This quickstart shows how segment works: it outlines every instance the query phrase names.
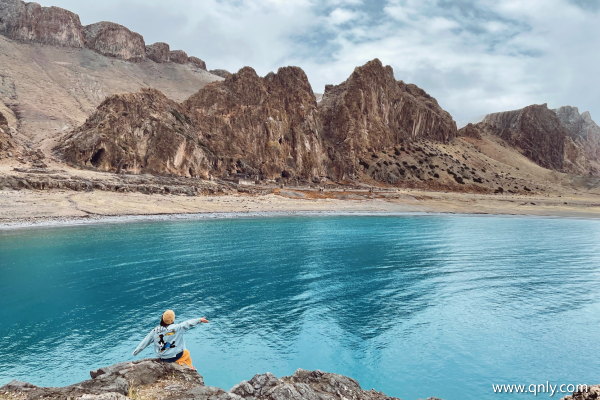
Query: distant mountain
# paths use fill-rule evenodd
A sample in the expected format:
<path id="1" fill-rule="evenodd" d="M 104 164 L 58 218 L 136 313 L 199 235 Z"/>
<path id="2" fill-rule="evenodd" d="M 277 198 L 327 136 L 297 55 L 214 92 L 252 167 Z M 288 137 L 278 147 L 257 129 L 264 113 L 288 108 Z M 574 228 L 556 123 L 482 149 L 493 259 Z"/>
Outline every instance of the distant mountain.
<path id="1" fill-rule="evenodd" d="M 156 88 L 173 100 L 181 102 L 208 83 L 223 79 L 207 72 L 205 62 L 196 57 L 190 57 L 181 50 L 172 51 L 167 43 L 146 46 L 142 36 L 120 25 L 105 21 L 82 27 L 78 15 L 57 7 L 42 7 L 36 3 L 26 3 L 20 0 L 0 0 L 0 110 L 4 115 L 13 114 L 16 119 L 14 140 L 22 146 L 28 145 L 48 152 L 60 136 L 81 124 L 107 96 L 124 92 L 136 92 L 143 88 Z"/>
<path id="2" fill-rule="evenodd" d="M 600 168 L 600 128 L 591 118 L 588 111 L 580 115 L 576 107 L 565 106 L 555 110 L 548 109 L 546 104 L 529 106 L 522 109 L 495 113 L 486 115 L 481 122 L 474 124 L 470 123 L 459 130 L 459 136 L 478 137 L 484 134 L 492 134 L 500 137 L 513 146 L 524 155 L 540 166 L 558 171 L 582 175 L 598 175 Z"/>

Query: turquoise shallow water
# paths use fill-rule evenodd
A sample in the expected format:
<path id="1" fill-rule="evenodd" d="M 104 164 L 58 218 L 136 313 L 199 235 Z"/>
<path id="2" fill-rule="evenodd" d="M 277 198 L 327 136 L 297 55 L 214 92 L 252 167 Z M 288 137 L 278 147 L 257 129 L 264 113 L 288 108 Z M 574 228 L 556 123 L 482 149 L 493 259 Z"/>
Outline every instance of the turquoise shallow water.
<path id="1" fill-rule="evenodd" d="M 0 301 L 2 357 L 0 364 L 0 386 L 14 378 L 40 385 L 65 385 L 89 378 L 88 370 L 132 358 L 131 351 L 157 323 L 164 308 L 174 308 L 178 319 L 206 316 L 212 321 L 186 333 L 186 344 L 207 384 L 227 388 L 258 373 L 270 371 L 279 376 L 291 374 L 296 368 L 317 369 L 353 376 L 366 390 L 372 387 L 405 400 L 437 396 L 446 400 L 513 398 L 533 398 L 533 395 L 494 395 L 491 384 L 600 383 L 600 221 L 528 218 L 435 216 L 355 217 L 348 216 L 290 217 L 157 222 L 0 231 Z M 137 358 L 153 356 L 150 347 Z"/>

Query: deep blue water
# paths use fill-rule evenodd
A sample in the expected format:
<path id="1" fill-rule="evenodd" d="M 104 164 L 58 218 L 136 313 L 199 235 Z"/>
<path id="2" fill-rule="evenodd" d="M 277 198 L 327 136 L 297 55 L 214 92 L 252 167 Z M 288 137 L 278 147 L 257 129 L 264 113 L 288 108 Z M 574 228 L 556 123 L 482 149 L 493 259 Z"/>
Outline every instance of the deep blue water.
<path id="1" fill-rule="evenodd" d="M 494 395 L 491 384 L 600 383 L 600 221 L 586 220 L 459 216 L 420 216 L 368 217 L 331 216 L 325 217 L 285 217 L 137 223 L 0 231 L 0 329 L 2 348 L 0 386 L 14 378 L 40 385 L 65 385 L 89 378 L 88 370 L 133 358 L 130 353 L 159 320 L 164 309 L 174 308 L 178 321 L 206 315 L 212 323 L 189 330 L 185 337 L 195 365 L 209 384 L 227 389 L 238 382 L 269 370 L 279 376 L 292 374 L 297 368 L 316 369 L 352 376 L 366 389 L 374 388 L 406 400 L 436 396 L 447 400 L 513 398 L 534 398 L 530 395 Z M 138 358 L 153 356 L 149 347 Z"/>

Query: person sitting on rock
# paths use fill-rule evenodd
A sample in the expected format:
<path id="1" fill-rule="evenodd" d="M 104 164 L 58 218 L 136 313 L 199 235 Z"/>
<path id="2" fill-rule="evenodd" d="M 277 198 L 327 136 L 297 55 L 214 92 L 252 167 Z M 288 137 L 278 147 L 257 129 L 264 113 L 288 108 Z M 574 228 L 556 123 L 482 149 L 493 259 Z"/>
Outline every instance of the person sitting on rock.
<path id="1" fill-rule="evenodd" d="M 175 318 L 175 313 L 171 310 L 166 310 L 162 316 L 160 324 L 151 331 L 137 347 L 133 353 L 134 357 L 151 344 L 154 343 L 154 348 L 156 356 L 162 361 L 167 362 L 175 362 L 181 366 L 187 365 L 193 369 L 190 353 L 186 348 L 183 335 L 185 331 L 201 323 L 208 323 L 209 321 L 204 317 L 202 318 L 189 320 L 179 324 L 174 324 Z"/>

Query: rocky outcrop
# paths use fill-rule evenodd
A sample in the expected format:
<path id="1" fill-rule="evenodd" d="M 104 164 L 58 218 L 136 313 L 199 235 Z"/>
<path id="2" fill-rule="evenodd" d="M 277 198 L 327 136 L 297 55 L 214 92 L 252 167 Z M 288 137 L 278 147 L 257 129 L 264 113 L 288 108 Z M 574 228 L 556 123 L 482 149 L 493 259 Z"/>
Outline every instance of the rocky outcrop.
<path id="1" fill-rule="evenodd" d="M 244 67 L 237 73 L 230 76 L 224 81 L 209 84 L 182 104 L 192 117 L 201 141 L 215 154 L 219 156 L 215 170 L 225 174 L 242 173 L 252 175 L 261 175 L 272 179 L 276 177 L 310 179 L 323 174 L 323 156 L 316 100 L 304 71 L 297 67 L 285 67 L 261 79 L 251 67 Z"/>
<path id="2" fill-rule="evenodd" d="M 168 376 L 173 376 L 180 380 L 200 387 L 204 386 L 203 378 L 194 370 L 187 367 L 182 367 L 175 363 L 164 363 L 157 359 L 146 359 L 132 362 L 124 362 L 90 372 L 91 379 L 72 385 L 58 388 L 50 387 L 38 387 L 25 382 L 13 381 L 0 388 L 4 392 L 27 394 L 27 399 L 37 399 L 48 398 L 61 399 L 72 398 L 87 395 L 106 395 L 111 394 L 116 397 L 128 395 L 131 386 L 151 385 Z"/>
<path id="3" fill-rule="evenodd" d="M 68 162 L 102 171 L 165 174 L 172 174 L 182 176 L 199 176 L 208 177 L 212 157 L 205 152 L 202 148 L 190 119 L 181 105 L 169 99 L 160 92 L 153 89 L 144 89 L 138 93 L 115 95 L 107 98 L 87 120 L 85 124 L 74 131 L 56 149 Z"/>
<path id="4" fill-rule="evenodd" d="M 158 42 L 151 45 L 146 45 L 146 57 L 151 60 L 158 63 L 165 63 L 170 61 L 169 55 L 170 51 L 170 46 L 166 43 Z"/>
<path id="5" fill-rule="evenodd" d="M 103 21 L 83 27 L 83 31 L 85 46 L 104 55 L 134 62 L 146 60 L 146 47 L 142 35 L 131 31 L 125 27 L 115 23 Z"/>
<path id="6" fill-rule="evenodd" d="M 232 75 L 229 71 L 222 69 L 213 69 L 215 70 L 210 70 L 209 73 L 219 76 L 223 78 L 226 78 Z"/>
<path id="7" fill-rule="evenodd" d="M 564 106 L 554 110 L 562 124 L 566 127 L 569 137 L 577 144 L 582 147 L 587 159 L 596 161 L 600 161 L 600 128 L 592 119 L 590 113 L 586 111 L 580 114 L 577 107 Z"/>
<path id="8" fill-rule="evenodd" d="M 479 129 L 474 125 L 472 123 L 468 123 L 467 125 L 460 129 L 458 131 L 457 135 L 463 137 L 470 137 L 476 139 L 482 139 Z"/>
<path id="9" fill-rule="evenodd" d="M 84 40 L 81 23 L 78 15 L 58 7 L 43 7 L 36 3 L 26 3 L 20 0 L 0 0 L 0 34 L 15 40 L 59 46 L 78 47 L 84 47 Z"/>
<path id="10" fill-rule="evenodd" d="M 192 56 L 188 57 L 188 63 L 192 65 L 194 67 L 198 69 L 207 70 L 206 65 L 206 63 L 202 60 L 196 57 Z"/>
<path id="11" fill-rule="evenodd" d="M 481 123 L 489 125 L 494 128 L 498 135 L 512 145 L 520 149 L 523 154 L 540 166 L 550 169 L 562 171 L 564 166 L 565 152 L 565 140 L 567 136 L 567 131 L 553 111 L 548 108 L 546 103 L 541 105 L 532 105 L 519 110 L 488 114 Z"/>
<path id="12" fill-rule="evenodd" d="M 363 390 L 357 381 L 351 378 L 341 375 L 323 372 L 318 370 L 312 371 L 298 369 L 293 375 L 279 379 L 270 373 L 256 375 L 249 381 L 243 381 L 226 392 L 246 399 L 251 397 L 257 400 L 271 400 L 294 399 L 300 400 L 319 399 L 342 399 L 365 400 L 391 400 L 396 398 L 388 396 L 381 392 Z"/>
<path id="13" fill-rule="evenodd" d="M 92 379 L 73 385 L 60 388 L 50 388 L 38 387 L 25 382 L 13 381 L 0 388 L 0 392 L 15 395 L 24 395 L 28 399 L 80 397 L 86 399 L 111 399 L 118 400 L 131 393 L 142 393 L 149 394 L 154 398 L 213 400 L 241 400 L 245 399 L 266 400 L 313 400 L 317 399 L 384 400 L 397 400 L 373 389 L 368 391 L 362 389 L 357 381 L 342 375 L 323 372 L 318 370 L 310 371 L 299 369 L 291 376 L 279 378 L 270 373 L 258 374 L 248 381 L 243 381 L 227 391 L 217 387 L 206 386 L 201 375 L 195 370 L 172 363 L 165 363 L 155 359 L 146 359 L 132 362 L 124 362 L 89 372 Z"/>
<path id="14" fill-rule="evenodd" d="M 10 131 L 6 117 L 0 112 L 0 159 L 13 154 L 10 152 L 14 149 L 14 145 L 12 140 L 12 136 Z"/>
<path id="15" fill-rule="evenodd" d="M 174 51 L 170 51 L 169 56 L 171 62 L 174 62 L 180 64 L 187 64 L 188 62 L 188 56 L 186 52 L 182 50 L 172 50 Z"/>
<path id="16" fill-rule="evenodd" d="M 574 392 L 572 395 L 564 397 L 562 400 L 595 400 L 600 399 L 600 385 L 594 385 L 587 388 L 581 391 Z"/>
<path id="17" fill-rule="evenodd" d="M 436 100 L 417 86 L 395 80 L 391 66 L 384 66 L 376 59 L 356 69 L 346 81 L 336 86 L 328 85 L 319 106 L 319 112 L 323 127 L 323 135 L 327 143 L 327 152 L 330 159 L 328 166 L 329 174 L 339 179 L 354 178 L 360 169 L 359 160 L 370 151 L 378 151 L 391 148 L 406 141 L 429 139 L 446 142 L 454 138 L 457 132 L 456 125 L 451 116 L 439 106 Z"/>

